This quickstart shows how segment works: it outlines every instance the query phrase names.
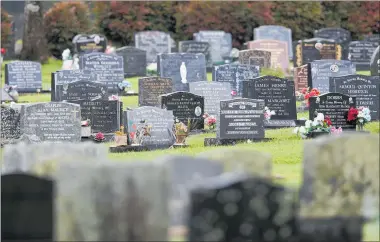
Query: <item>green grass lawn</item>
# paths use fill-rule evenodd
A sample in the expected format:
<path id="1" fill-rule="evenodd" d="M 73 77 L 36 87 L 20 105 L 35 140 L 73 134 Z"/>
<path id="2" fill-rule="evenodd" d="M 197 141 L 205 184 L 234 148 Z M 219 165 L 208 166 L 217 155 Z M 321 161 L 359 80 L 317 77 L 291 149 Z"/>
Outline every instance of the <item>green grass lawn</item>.
<path id="1" fill-rule="evenodd" d="M 274 139 L 269 142 L 265 142 L 245 144 L 238 144 L 236 147 L 244 147 L 267 153 L 271 155 L 273 162 L 273 174 L 278 174 L 284 177 L 282 183 L 297 188 L 301 184 L 302 176 L 301 178 L 303 150 L 304 141 L 292 133 L 292 128 L 284 128 L 286 129 L 266 130 L 266 137 Z M 152 160 L 162 155 L 177 154 L 188 155 L 193 156 L 205 151 L 213 149 L 233 149 L 234 147 L 203 147 L 203 141 L 205 137 L 215 137 L 215 134 L 210 133 L 191 136 L 188 139 L 189 148 L 160 150 L 147 152 L 136 152 L 116 154 L 109 154 L 109 158 L 117 162 L 132 162 L 135 160 Z M 42 76 L 44 85 L 50 85 L 50 73 L 59 70 L 61 66 L 61 61 L 50 60 L 48 64 L 42 66 Z M 50 101 L 50 94 L 40 93 L 42 94 L 36 94 L 20 95 L 20 102 L 45 102 Z M 379 225 L 371 223 L 365 227 L 365 233 L 366 241 L 379 241 Z M 137 96 L 122 97 L 124 108 L 129 107 L 137 107 L 138 100 Z M 379 122 L 373 122 L 365 127 L 372 133 L 380 133 Z M 133 89 L 138 93 L 138 77 L 126 79 L 131 82 Z M 308 112 L 298 113 L 298 118 L 304 117 L 308 117 Z M 4 68 L 2 68 L 2 83 L 4 83 Z M 369 72 L 361 72 L 358 74 L 369 75 Z M 211 81 L 211 73 L 208 73 L 208 80 Z"/>

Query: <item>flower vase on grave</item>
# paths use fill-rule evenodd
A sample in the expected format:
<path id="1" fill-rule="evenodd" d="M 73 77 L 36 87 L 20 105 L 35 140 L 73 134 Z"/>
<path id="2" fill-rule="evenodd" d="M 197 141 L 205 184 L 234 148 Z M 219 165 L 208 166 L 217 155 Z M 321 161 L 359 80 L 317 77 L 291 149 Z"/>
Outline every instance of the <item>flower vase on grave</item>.
<path id="1" fill-rule="evenodd" d="M 189 119 L 188 124 L 188 126 L 187 126 L 182 122 L 180 122 L 177 118 L 175 125 L 174 123 L 175 139 L 176 137 L 175 145 L 185 145 L 186 139 L 188 135 L 188 131 L 191 130 L 188 128 L 190 121 Z"/>
<path id="2" fill-rule="evenodd" d="M 130 135 L 132 142 L 131 146 L 141 146 L 145 138 L 149 136 L 150 138 L 151 136 L 151 130 L 152 126 L 146 123 L 146 120 L 141 120 L 140 123 L 137 128 L 136 132 L 132 132 L 128 134 Z"/>
<path id="3" fill-rule="evenodd" d="M 118 146 L 127 145 L 127 136 L 128 135 L 124 134 L 124 128 L 125 127 L 121 126 L 120 131 L 115 132 L 115 136 L 114 139 L 117 147 Z"/>

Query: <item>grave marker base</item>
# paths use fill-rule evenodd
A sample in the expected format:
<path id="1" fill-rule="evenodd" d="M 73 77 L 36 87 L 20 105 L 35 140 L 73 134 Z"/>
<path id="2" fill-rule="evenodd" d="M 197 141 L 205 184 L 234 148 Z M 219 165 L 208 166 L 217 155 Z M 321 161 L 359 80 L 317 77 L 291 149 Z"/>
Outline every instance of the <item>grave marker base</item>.
<path id="1" fill-rule="evenodd" d="M 148 147 L 140 145 L 121 145 L 117 146 L 110 146 L 109 151 L 111 153 L 118 153 L 135 152 L 148 151 L 149 149 Z"/>
<path id="2" fill-rule="evenodd" d="M 175 149 L 178 148 L 186 148 L 190 146 L 186 144 L 174 144 L 170 147 Z"/>
<path id="3" fill-rule="evenodd" d="M 205 138 L 204 141 L 204 145 L 205 147 L 210 146 L 223 146 L 234 145 L 238 143 L 247 143 L 248 141 L 248 140 L 252 142 L 266 142 L 272 140 L 272 138 L 253 139 L 227 139 L 209 138 Z"/>
<path id="4" fill-rule="evenodd" d="M 283 128 L 292 127 L 296 127 L 296 121 L 294 120 L 264 120 L 264 125 L 265 129 L 272 129 Z"/>

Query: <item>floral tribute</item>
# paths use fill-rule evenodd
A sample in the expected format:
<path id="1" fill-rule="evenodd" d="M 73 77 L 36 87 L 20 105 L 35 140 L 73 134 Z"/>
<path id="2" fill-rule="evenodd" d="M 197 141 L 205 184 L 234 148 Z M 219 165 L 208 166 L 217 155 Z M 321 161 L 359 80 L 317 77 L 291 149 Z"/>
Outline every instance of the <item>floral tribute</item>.
<path id="1" fill-rule="evenodd" d="M 270 120 L 272 115 L 275 115 L 275 111 L 271 111 L 268 107 L 265 107 L 264 110 L 264 116 L 265 120 Z"/>
<path id="2" fill-rule="evenodd" d="M 174 128 L 174 132 L 176 140 L 175 143 L 177 144 L 184 145 L 185 143 L 185 141 L 188 135 L 189 127 L 190 124 L 190 120 L 189 119 L 188 123 L 187 127 L 183 122 L 180 122 L 177 118 L 175 121 Z"/>
<path id="3" fill-rule="evenodd" d="M 210 115 L 207 113 L 206 113 L 203 115 L 204 121 L 205 126 L 207 126 L 209 130 L 214 130 L 216 127 L 216 117 L 212 115 Z"/>
<path id="4" fill-rule="evenodd" d="M 303 138 L 311 138 L 314 131 L 315 132 L 322 133 L 335 134 L 333 135 L 342 133 L 342 129 L 341 127 L 337 128 L 333 126 L 330 118 L 322 113 L 318 113 L 314 119 L 312 122 L 312 120 L 308 120 L 305 122 L 305 126 L 297 127 L 293 131 L 294 133 L 299 135 Z"/>
<path id="5" fill-rule="evenodd" d="M 361 107 L 357 108 L 351 107 L 347 113 L 347 123 L 350 124 L 354 125 L 355 124 L 357 125 L 359 130 L 363 130 L 365 124 L 366 124 L 371 121 L 370 109 L 366 107 Z"/>
<path id="6" fill-rule="evenodd" d="M 110 101 L 116 101 L 114 100 L 119 101 L 120 100 L 119 96 L 115 95 L 111 95 L 109 98 Z"/>
<path id="7" fill-rule="evenodd" d="M 98 142 L 103 142 L 105 139 L 104 134 L 100 132 L 99 132 L 95 135 L 94 140 Z"/>
<path id="8" fill-rule="evenodd" d="M 81 120 L 81 125 L 82 127 L 86 127 L 91 126 L 91 123 L 89 119 L 86 120 L 82 121 Z"/>
<path id="9" fill-rule="evenodd" d="M 320 91 L 316 88 L 311 88 L 313 89 L 307 88 L 303 88 L 299 93 L 297 90 L 296 95 L 298 100 L 304 101 L 304 102 L 308 108 L 310 104 L 309 100 L 310 98 L 311 97 L 320 96 Z"/>

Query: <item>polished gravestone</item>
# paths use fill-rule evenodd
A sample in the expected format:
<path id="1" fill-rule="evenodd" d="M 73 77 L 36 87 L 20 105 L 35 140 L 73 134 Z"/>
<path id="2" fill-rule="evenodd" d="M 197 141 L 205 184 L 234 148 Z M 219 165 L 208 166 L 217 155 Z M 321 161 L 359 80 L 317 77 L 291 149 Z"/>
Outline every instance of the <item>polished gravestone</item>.
<path id="1" fill-rule="evenodd" d="M 271 53 L 270 51 L 258 50 L 241 50 L 243 51 L 239 51 L 239 64 L 246 64 L 258 66 L 261 68 L 270 68 L 271 64 Z"/>
<path id="2" fill-rule="evenodd" d="M 12 62 L 5 64 L 5 84 L 12 86 L 17 86 L 17 91 L 20 93 L 33 93 L 42 91 L 42 81 L 41 64 L 37 62 L 31 61 L 12 61 Z"/>
<path id="3" fill-rule="evenodd" d="M 302 65 L 304 66 L 296 67 L 294 69 L 294 77 L 295 91 L 301 91 L 305 88 L 308 88 L 308 70 L 307 65 Z"/>
<path id="4" fill-rule="evenodd" d="M 207 70 L 211 70 L 213 65 L 211 57 L 211 50 L 210 43 L 206 42 L 196 41 L 180 41 L 179 44 L 179 52 L 182 53 L 189 53 L 198 54 L 200 53 L 205 55 L 206 61 L 206 66 Z"/>
<path id="5" fill-rule="evenodd" d="M 372 77 L 373 76 L 380 76 L 380 46 L 378 46 L 373 54 L 371 58 L 370 65 L 370 69 Z"/>
<path id="6" fill-rule="evenodd" d="M 105 51 L 107 47 L 107 39 L 104 35 L 94 34 L 89 35 L 85 34 L 78 34 L 73 38 L 72 42 L 74 46 L 74 52 L 78 54 L 86 54 L 96 52 L 105 52 Z"/>
<path id="7" fill-rule="evenodd" d="M 352 40 L 350 31 L 340 28 L 321 28 L 323 29 L 315 30 L 314 33 L 314 37 L 321 38 L 331 39 L 335 40 L 337 44 L 341 45 L 342 49 L 342 60 L 347 60 L 348 56 L 348 46 L 350 41 Z"/>
<path id="8" fill-rule="evenodd" d="M 349 43 L 348 48 L 348 60 L 349 60 L 355 64 L 357 72 L 358 71 L 366 71 L 370 70 L 370 61 L 372 56 L 376 49 L 378 45 L 380 44 L 376 42 L 362 41 L 354 41 Z"/>
<path id="9" fill-rule="evenodd" d="M 67 101 L 69 102 L 75 100 L 108 100 L 108 88 L 104 83 L 89 81 L 83 80 L 85 81 L 78 81 L 56 86 L 56 101 Z"/>
<path id="10" fill-rule="evenodd" d="M 171 38 L 169 34 L 164 32 L 158 31 L 143 31 L 141 32 L 137 32 L 134 37 L 135 39 L 135 47 L 142 50 L 146 51 L 147 64 L 148 63 L 156 63 L 158 54 L 167 53 L 171 53 Z"/>
<path id="11" fill-rule="evenodd" d="M 211 57 L 212 63 L 219 62 L 223 61 L 225 57 L 231 56 L 230 55 L 230 53 L 232 49 L 232 37 L 231 33 L 227 33 L 223 31 L 201 31 L 197 33 L 194 33 L 194 40 L 203 42 L 207 42 L 210 44 L 211 52 Z"/>
<path id="12" fill-rule="evenodd" d="M 287 42 L 288 46 L 289 55 L 289 59 L 293 59 L 292 33 L 292 29 L 281 26 L 273 25 L 263 25 L 254 29 L 254 40 L 259 40 L 263 39 L 268 40 L 278 40 Z"/>
<path id="13" fill-rule="evenodd" d="M 126 46 L 119 48 L 115 51 L 117 55 L 122 56 L 124 61 L 124 76 L 127 77 L 142 76 L 146 76 L 147 57 L 146 52 L 146 51 L 130 46 Z"/>
<path id="14" fill-rule="evenodd" d="M 139 106 L 159 106 L 159 96 L 162 95 L 173 92 L 173 83 L 171 78 L 155 77 L 146 77 L 138 79 L 139 90 L 138 101 Z"/>

